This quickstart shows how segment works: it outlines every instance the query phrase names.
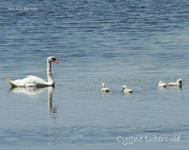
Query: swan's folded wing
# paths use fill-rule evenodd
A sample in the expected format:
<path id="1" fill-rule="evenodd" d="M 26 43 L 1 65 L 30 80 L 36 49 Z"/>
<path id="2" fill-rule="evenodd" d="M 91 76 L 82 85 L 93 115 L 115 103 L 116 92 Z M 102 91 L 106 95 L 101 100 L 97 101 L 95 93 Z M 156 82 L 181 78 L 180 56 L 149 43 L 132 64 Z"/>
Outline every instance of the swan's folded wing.
<path id="1" fill-rule="evenodd" d="M 24 78 L 22 82 L 24 83 L 22 84 L 24 84 L 28 87 L 34 87 L 49 85 L 47 84 L 49 83 L 44 80 L 40 78 L 35 76 L 30 75 L 28 76 L 25 78 Z"/>
<path id="2" fill-rule="evenodd" d="M 40 78 L 35 76 L 31 76 L 31 75 L 23 79 L 18 79 L 13 81 L 8 79 L 6 80 L 14 87 L 39 87 L 48 85 L 48 82 L 47 82 Z"/>
<path id="3" fill-rule="evenodd" d="M 20 82 L 23 80 L 19 79 L 15 80 L 14 81 L 7 79 L 7 81 L 12 85 L 10 86 L 15 87 L 20 86 Z"/>

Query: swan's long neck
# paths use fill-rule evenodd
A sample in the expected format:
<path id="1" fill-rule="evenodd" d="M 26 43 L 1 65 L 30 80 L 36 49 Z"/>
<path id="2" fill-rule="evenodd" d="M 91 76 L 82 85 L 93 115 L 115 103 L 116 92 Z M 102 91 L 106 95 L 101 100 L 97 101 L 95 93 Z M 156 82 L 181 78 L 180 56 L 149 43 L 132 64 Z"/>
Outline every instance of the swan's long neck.
<path id="1" fill-rule="evenodd" d="M 53 85 L 54 83 L 51 70 L 51 61 L 50 63 L 47 59 L 47 75 L 48 83 Z"/>

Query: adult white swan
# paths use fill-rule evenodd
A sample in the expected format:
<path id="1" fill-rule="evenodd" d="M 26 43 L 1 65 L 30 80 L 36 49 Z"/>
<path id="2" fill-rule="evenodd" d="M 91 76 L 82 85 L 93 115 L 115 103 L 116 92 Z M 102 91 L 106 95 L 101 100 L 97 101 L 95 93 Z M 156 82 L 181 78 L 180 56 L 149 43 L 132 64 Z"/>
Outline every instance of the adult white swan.
<path id="1" fill-rule="evenodd" d="M 48 82 L 47 82 L 44 80 L 38 77 L 30 75 L 23 79 L 18 79 L 13 81 L 8 79 L 7 79 L 10 84 L 14 87 L 41 87 L 50 86 L 54 86 L 54 83 L 51 71 L 51 62 L 53 62 L 58 63 L 58 62 L 55 57 L 51 56 L 47 58 L 47 76 Z"/>

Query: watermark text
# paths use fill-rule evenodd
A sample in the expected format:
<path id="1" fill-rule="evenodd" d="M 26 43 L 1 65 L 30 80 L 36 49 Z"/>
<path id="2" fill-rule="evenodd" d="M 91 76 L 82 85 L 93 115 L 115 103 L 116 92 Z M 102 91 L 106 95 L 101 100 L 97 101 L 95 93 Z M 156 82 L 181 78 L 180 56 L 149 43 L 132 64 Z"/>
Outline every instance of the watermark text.
<path id="1" fill-rule="evenodd" d="M 122 136 L 117 136 L 117 139 L 116 137 L 117 142 L 118 142 L 124 145 L 130 145 L 136 143 L 141 143 L 143 142 L 150 143 L 154 142 L 153 143 L 170 142 L 176 142 L 174 143 L 178 142 L 177 143 L 181 141 L 181 136 L 179 135 L 167 136 L 151 135 L 146 135 L 144 136 L 124 136 L 126 137 Z"/>
<path id="2" fill-rule="evenodd" d="M 36 7 L 8 7 L 8 10 L 11 11 L 35 11 L 39 9 Z"/>

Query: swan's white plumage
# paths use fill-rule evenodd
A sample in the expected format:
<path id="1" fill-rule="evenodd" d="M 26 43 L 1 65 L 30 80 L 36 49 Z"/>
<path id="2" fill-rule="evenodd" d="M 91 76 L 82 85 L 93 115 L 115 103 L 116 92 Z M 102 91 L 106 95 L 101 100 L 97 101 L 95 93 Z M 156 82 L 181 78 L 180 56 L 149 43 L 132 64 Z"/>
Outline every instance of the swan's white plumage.
<path id="1" fill-rule="evenodd" d="M 8 80 L 11 85 L 17 87 L 37 87 L 50 86 L 50 84 L 44 80 L 40 78 L 35 76 L 30 75 L 25 78 L 23 79 L 18 79 L 13 81 L 9 80 Z"/>
<path id="2" fill-rule="evenodd" d="M 122 92 L 125 93 L 133 93 L 133 90 L 132 89 L 128 89 L 125 84 L 124 86 L 123 84 L 122 88 Z"/>
<path id="3" fill-rule="evenodd" d="M 182 84 L 182 79 L 178 79 L 176 82 L 172 82 L 168 83 L 168 86 L 180 86 L 181 88 Z"/>
<path id="4" fill-rule="evenodd" d="M 159 82 L 158 86 L 161 87 L 165 88 L 166 87 L 166 83 L 162 82 L 164 81 L 159 81 Z"/>
<path id="5" fill-rule="evenodd" d="M 56 59 L 52 56 L 51 56 L 47 58 L 47 72 L 48 82 L 38 77 L 31 75 L 27 76 L 26 78 L 14 80 L 14 81 L 7 79 L 10 84 L 14 87 L 38 87 L 53 86 L 54 84 L 53 77 L 52 79 L 51 66 L 51 62 L 55 62 L 58 63 L 58 61 L 56 61 Z"/>
<path id="6" fill-rule="evenodd" d="M 102 83 L 102 87 L 101 92 L 106 93 L 110 91 L 109 88 L 105 88 L 105 83 Z"/>

